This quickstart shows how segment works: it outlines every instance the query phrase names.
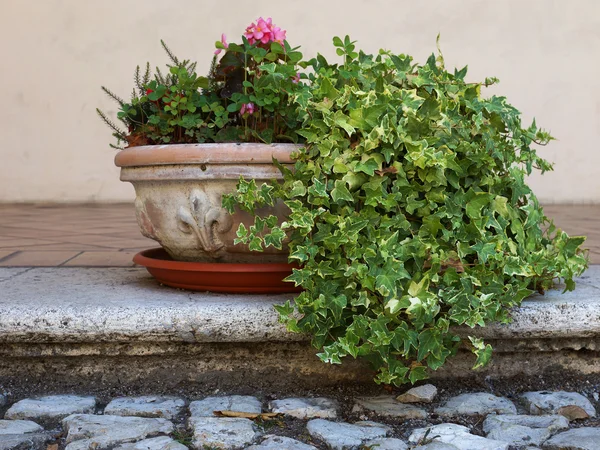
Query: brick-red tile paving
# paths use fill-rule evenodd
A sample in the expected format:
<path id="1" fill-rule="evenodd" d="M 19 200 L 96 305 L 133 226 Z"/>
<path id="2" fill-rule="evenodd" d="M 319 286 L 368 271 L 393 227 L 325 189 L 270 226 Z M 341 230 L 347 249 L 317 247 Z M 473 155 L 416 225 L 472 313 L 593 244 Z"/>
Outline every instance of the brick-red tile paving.
<path id="1" fill-rule="evenodd" d="M 22 205 L 0 204 L 0 267 L 18 266 L 119 267 L 133 266 L 131 259 L 135 253 L 143 249 L 157 246 L 157 243 L 142 236 L 137 226 L 133 204 L 71 205 Z M 600 205 L 550 205 L 545 207 L 546 214 L 555 220 L 556 225 L 573 235 L 587 235 L 586 247 L 590 249 L 590 260 L 592 264 L 600 264 Z"/>

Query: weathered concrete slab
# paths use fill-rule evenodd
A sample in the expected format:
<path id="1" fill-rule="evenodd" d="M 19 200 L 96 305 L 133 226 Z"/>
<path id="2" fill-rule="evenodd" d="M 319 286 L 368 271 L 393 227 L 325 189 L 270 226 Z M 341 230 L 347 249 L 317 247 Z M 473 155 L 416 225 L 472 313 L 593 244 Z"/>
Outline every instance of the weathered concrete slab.
<path id="1" fill-rule="evenodd" d="M 234 295 L 188 292 L 158 285 L 144 269 L 102 268 L 0 268 L 0 342 L 111 342 L 119 340 L 161 342 L 224 342 L 293 341 L 307 340 L 304 336 L 288 333 L 278 320 L 272 305 L 284 303 L 291 295 Z M 525 301 L 522 306 L 513 312 L 513 323 L 506 325 L 494 325 L 474 330 L 469 329 L 468 333 L 492 339 L 585 338 L 600 336 L 600 266 L 591 266 L 587 273 L 578 281 L 578 290 L 564 294 L 558 289 L 550 291 L 544 296 L 536 295 Z"/>
<path id="2" fill-rule="evenodd" d="M 12 278 L 24 273 L 30 270 L 32 270 L 32 268 L 20 267 L 9 267 L 5 268 L 0 268 L 0 283 L 8 281 Z"/>
<path id="3" fill-rule="evenodd" d="M 287 332 L 278 321 L 272 304 L 282 303 L 291 296 L 231 295 L 189 292 L 159 285 L 144 269 L 104 268 L 39 268 L 26 270 L 0 269 L 0 279 L 11 276 L 0 284 L 0 342 L 113 342 L 118 340 L 160 342 L 252 342 L 268 340 L 298 341 L 305 338 Z"/>
<path id="4" fill-rule="evenodd" d="M 272 305 L 288 300 L 292 295 L 229 295 L 191 292 L 160 286 L 143 268 L 64 268 L 0 268 L 0 380 L 17 386 L 23 377 L 49 384 L 48 368 L 60 376 L 60 387 L 98 382 L 106 386 L 134 383 L 143 378 L 147 383 L 211 383 L 218 378 L 218 389 L 242 382 L 271 387 L 331 385 L 341 382 L 371 382 L 373 374 L 364 363 L 347 359 L 342 367 L 321 364 L 305 336 L 287 333 Z M 495 347 L 492 364 L 477 373 L 470 371 L 475 359 L 470 352 L 462 351 L 442 368 L 431 375 L 434 379 L 478 376 L 507 377 L 525 374 L 539 374 L 552 367 L 585 375 L 600 373 L 600 266 L 593 266 L 578 282 L 578 290 L 563 295 L 560 290 L 553 290 L 545 296 L 535 295 L 513 311 L 513 323 L 458 331 L 465 334 L 482 336 Z"/>
<path id="5" fill-rule="evenodd" d="M 576 290 L 563 294 L 560 288 L 550 290 L 543 295 L 534 295 L 523 302 L 521 306 L 512 312 L 513 323 L 506 325 L 493 325 L 477 330 L 477 336 L 493 339 L 569 338 L 598 337 L 600 333 L 600 265 L 592 265 L 577 282 Z"/>

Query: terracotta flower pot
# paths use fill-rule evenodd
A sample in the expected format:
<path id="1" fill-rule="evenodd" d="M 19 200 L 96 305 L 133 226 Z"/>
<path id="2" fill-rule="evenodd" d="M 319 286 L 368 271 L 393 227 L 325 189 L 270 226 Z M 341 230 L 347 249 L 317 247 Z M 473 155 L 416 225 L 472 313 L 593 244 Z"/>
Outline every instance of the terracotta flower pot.
<path id="1" fill-rule="evenodd" d="M 226 144 L 184 144 L 132 147 L 119 152 L 115 158 L 115 164 L 121 168 L 120 180 L 131 182 L 137 192 L 135 202 L 137 219 L 143 235 L 155 240 L 177 261 L 247 263 L 282 262 L 287 261 L 287 249 L 277 250 L 270 247 L 264 253 L 251 252 L 246 245 L 233 245 L 238 225 L 243 222 L 247 227 L 253 223 L 253 218 L 242 210 L 230 215 L 221 205 L 223 195 L 234 191 L 240 176 L 260 182 L 282 178 L 280 171 L 272 162 L 273 158 L 285 165 L 292 164 L 291 154 L 302 146 L 291 144 Z M 275 207 L 262 210 L 260 214 L 276 214 L 282 221 L 286 212 L 286 205 L 280 204 Z"/>

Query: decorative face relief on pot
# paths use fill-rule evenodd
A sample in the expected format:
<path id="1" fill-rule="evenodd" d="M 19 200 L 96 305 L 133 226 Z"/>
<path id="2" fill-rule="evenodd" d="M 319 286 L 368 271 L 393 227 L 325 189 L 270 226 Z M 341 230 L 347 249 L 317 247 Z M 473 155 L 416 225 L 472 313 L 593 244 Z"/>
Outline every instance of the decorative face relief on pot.
<path id="1" fill-rule="evenodd" d="M 198 249 L 204 252 L 213 259 L 217 259 L 222 258 L 226 245 L 221 239 L 220 235 L 229 231 L 233 225 L 233 220 L 230 214 L 226 210 L 221 207 L 220 202 L 213 202 L 210 196 L 200 189 L 197 189 L 192 191 L 189 197 L 189 204 L 184 206 L 180 206 L 177 212 L 177 227 L 182 233 L 194 235 L 197 240 Z"/>
<path id="2" fill-rule="evenodd" d="M 266 262 L 286 262 L 288 253 L 287 246 L 280 250 L 270 247 L 259 253 L 250 251 L 247 244 L 234 244 L 239 223 L 243 223 L 248 227 L 254 223 L 254 218 L 245 211 L 237 211 L 232 216 L 221 205 L 222 196 L 234 190 L 237 182 L 233 180 L 189 181 L 158 181 L 147 181 L 134 182 L 137 196 L 135 203 L 138 223 L 143 235 L 155 240 L 163 247 L 175 261 L 248 263 Z M 276 214 L 282 222 L 288 210 L 283 203 L 274 207 L 266 207 L 257 211 L 261 215 Z"/>
<path id="3" fill-rule="evenodd" d="M 187 146 L 175 152 L 174 158 L 184 151 L 186 159 L 207 158 L 206 153 L 213 151 L 216 164 L 195 163 L 169 164 L 162 160 L 156 162 L 157 154 L 165 150 L 161 145 L 156 150 L 146 149 L 156 164 L 146 164 L 141 156 L 148 155 L 144 152 L 134 155 L 138 160 L 122 166 L 121 179 L 132 183 L 136 192 L 136 215 L 142 234 L 157 241 L 175 261 L 239 263 L 278 263 L 287 261 L 289 251 L 285 242 L 282 249 L 269 247 L 260 252 L 252 252 L 247 244 L 235 244 L 237 229 L 242 222 L 247 228 L 254 224 L 254 216 L 237 208 L 232 216 L 221 205 L 223 195 L 234 192 L 241 176 L 258 181 L 277 179 L 281 172 L 270 162 L 275 151 L 284 151 L 275 146 L 260 146 L 246 151 L 243 146 L 224 144 L 217 147 L 199 144 Z M 256 211 L 260 216 L 276 215 L 281 223 L 289 212 L 284 202 L 272 206 L 260 208 Z M 269 156 L 269 162 L 257 162 L 254 153 L 262 148 Z M 239 151 L 253 154 L 242 163 L 232 162 L 240 158 Z M 285 153 L 289 152 L 297 146 L 286 146 Z"/>

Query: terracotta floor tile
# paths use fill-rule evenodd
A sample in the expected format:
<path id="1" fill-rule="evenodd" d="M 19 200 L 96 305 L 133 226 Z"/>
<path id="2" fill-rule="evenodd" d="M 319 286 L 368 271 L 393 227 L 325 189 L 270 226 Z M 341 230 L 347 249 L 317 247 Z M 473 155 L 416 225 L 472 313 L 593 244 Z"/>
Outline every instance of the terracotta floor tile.
<path id="1" fill-rule="evenodd" d="M 81 252 L 83 253 L 67 263 L 69 265 L 131 265 L 131 257 L 140 250 L 159 246 L 156 242 L 142 236 L 137 225 L 133 204 L 101 204 L 97 205 L 0 205 L 0 256 L 4 254 L 4 259 L 0 258 L 0 265 L 8 265 L 8 260 L 22 262 L 42 253 L 38 258 L 38 263 L 51 264 L 47 261 L 59 261 L 53 264 L 59 264 Z M 546 205 L 543 210 L 549 217 L 554 219 L 556 225 L 572 235 L 584 235 L 588 237 L 585 247 L 590 249 L 591 263 L 600 264 L 600 205 Z M 21 251 L 20 253 L 10 254 L 14 251 Z"/>
<path id="2" fill-rule="evenodd" d="M 114 233 L 111 234 L 112 237 L 120 239 L 146 239 L 141 233 L 137 226 L 135 230 L 131 230 L 122 231 Z"/>
<path id="3" fill-rule="evenodd" d="M 0 266 L 8 267 L 15 266 L 33 266 L 37 267 L 52 266 L 58 266 L 79 254 L 81 252 L 75 251 L 23 251 L 16 253 L 12 256 L 0 261 Z"/>
<path id="4" fill-rule="evenodd" d="M 52 244 L 56 244 L 57 242 L 52 240 L 48 240 L 30 239 L 23 237 L 15 238 L 4 236 L 0 236 L 0 248 L 14 248 L 27 247 L 41 245 Z"/>
<path id="5" fill-rule="evenodd" d="M 72 267 L 73 266 L 98 267 L 129 267 L 134 266 L 132 259 L 135 253 L 131 252 L 100 252 L 86 251 L 64 264 L 64 266 Z"/>
<path id="6" fill-rule="evenodd" d="M 106 234 L 113 235 L 122 233 L 131 232 L 131 223 L 127 225 L 117 225 L 109 224 L 111 225 L 89 227 L 81 231 L 87 234 Z"/>
<path id="7" fill-rule="evenodd" d="M 138 247 L 148 245 L 153 246 L 154 241 L 144 238 L 140 233 L 139 236 L 133 239 L 113 238 L 111 236 L 97 235 L 87 235 L 71 236 L 63 239 L 63 242 L 90 245 L 106 248 L 112 248 L 118 250 L 124 248 Z"/>
<path id="8" fill-rule="evenodd" d="M 54 240 L 54 238 L 59 237 L 63 237 L 69 234 L 64 231 L 65 230 L 54 231 L 43 229 L 23 227 L 18 227 L 8 226 L 0 221 L 0 235 L 8 237 L 21 237 L 30 238 L 34 237 L 40 239 Z"/>
<path id="9" fill-rule="evenodd" d="M 134 254 L 150 248 L 160 247 L 159 243 L 155 241 L 152 241 L 154 245 L 140 247 L 134 248 L 125 248 L 118 250 L 121 252 L 129 252 Z"/>
<path id="10" fill-rule="evenodd" d="M 6 258 L 10 255 L 16 252 L 14 251 L 10 251 L 0 250 L 0 261 L 1 261 Z"/>
<path id="11" fill-rule="evenodd" d="M 86 244 L 73 243 L 61 242 L 57 242 L 59 243 L 51 244 L 37 245 L 31 248 L 26 248 L 20 247 L 16 249 L 34 249 L 37 251 L 55 251 L 68 250 L 81 252 L 82 251 L 88 251 L 113 252 L 117 250 L 110 248 Z M 14 248 L 10 247 L 0 247 L 0 251 L 1 249 L 14 251 Z"/>

